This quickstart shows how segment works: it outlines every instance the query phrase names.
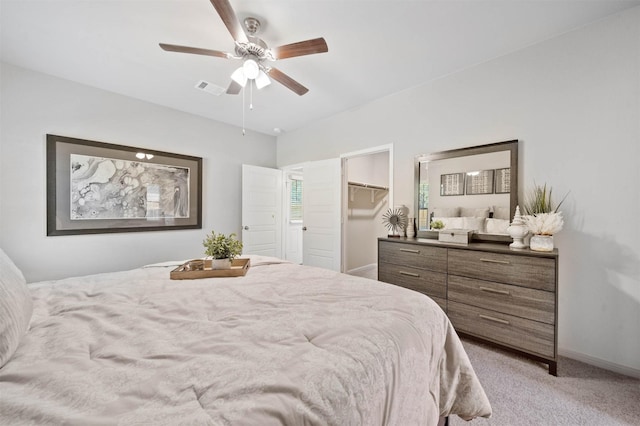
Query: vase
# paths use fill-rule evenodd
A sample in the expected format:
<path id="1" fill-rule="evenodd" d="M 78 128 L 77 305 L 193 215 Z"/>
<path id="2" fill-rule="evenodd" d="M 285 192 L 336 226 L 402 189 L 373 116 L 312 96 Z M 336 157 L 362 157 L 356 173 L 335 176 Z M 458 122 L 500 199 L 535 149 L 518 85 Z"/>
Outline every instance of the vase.
<path id="1" fill-rule="evenodd" d="M 535 234 L 531 236 L 529 244 L 531 250 L 544 252 L 548 252 L 553 251 L 554 245 L 553 236 L 549 235 L 543 235 Z"/>
<path id="2" fill-rule="evenodd" d="M 414 238 L 415 236 L 415 222 L 414 218 L 410 217 L 408 218 L 408 222 L 406 230 L 406 234 L 407 238 Z"/>
<path id="3" fill-rule="evenodd" d="M 507 229 L 507 231 L 511 237 L 512 237 L 513 241 L 510 245 L 511 248 L 518 249 L 522 249 L 527 247 L 527 245 L 524 241 L 524 238 L 528 235 L 529 231 L 527 226 L 520 213 L 519 206 L 516 207 L 514 218 L 512 223 Z"/>
<path id="4" fill-rule="evenodd" d="M 211 262 L 211 268 L 212 270 L 231 269 L 231 261 L 228 257 L 223 259 L 212 259 Z"/>

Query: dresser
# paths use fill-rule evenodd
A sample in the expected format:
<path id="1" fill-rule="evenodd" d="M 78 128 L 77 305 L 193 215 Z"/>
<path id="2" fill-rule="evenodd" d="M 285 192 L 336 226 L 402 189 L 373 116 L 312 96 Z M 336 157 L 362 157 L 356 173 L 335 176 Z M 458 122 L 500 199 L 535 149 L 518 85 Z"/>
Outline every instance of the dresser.
<path id="1" fill-rule="evenodd" d="M 548 253 L 536 252 L 526 249 L 513 251 L 506 244 L 472 243 L 465 245 L 443 243 L 437 240 L 398 238 L 379 238 L 378 243 L 378 280 L 412 289 L 428 295 L 446 312 L 459 335 L 471 337 L 497 346 L 514 350 L 531 358 L 549 364 L 549 374 L 557 375 L 557 300 L 558 250 Z"/>

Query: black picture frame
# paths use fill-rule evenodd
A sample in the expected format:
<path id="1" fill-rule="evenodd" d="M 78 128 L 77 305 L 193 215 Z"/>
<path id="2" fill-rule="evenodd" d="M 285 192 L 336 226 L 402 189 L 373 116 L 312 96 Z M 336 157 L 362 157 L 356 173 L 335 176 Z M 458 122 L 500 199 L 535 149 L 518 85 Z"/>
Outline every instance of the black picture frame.
<path id="1" fill-rule="evenodd" d="M 501 168 L 495 170 L 495 194 L 503 194 L 510 193 L 511 177 L 510 168 Z"/>
<path id="2" fill-rule="evenodd" d="M 202 158 L 142 148 L 48 134 L 46 138 L 47 176 L 47 236 L 129 232 L 159 231 L 202 228 Z"/>
<path id="3" fill-rule="evenodd" d="M 465 181 L 465 173 L 451 173 L 449 174 L 442 174 L 440 177 L 440 196 L 457 196 L 464 195 Z"/>
<path id="4" fill-rule="evenodd" d="M 466 178 L 466 195 L 475 195 L 490 194 L 494 193 L 494 171 L 493 169 L 487 170 L 468 172 Z"/>

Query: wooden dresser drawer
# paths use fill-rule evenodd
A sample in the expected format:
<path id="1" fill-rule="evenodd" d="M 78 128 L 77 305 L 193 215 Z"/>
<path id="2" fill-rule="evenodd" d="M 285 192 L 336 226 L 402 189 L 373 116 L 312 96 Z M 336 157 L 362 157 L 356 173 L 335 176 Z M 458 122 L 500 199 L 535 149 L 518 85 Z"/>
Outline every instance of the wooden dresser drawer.
<path id="1" fill-rule="evenodd" d="M 555 294 L 552 292 L 480 280 L 452 275 L 448 276 L 448 299 L 457 302 L 463 303 L 498 312 L 542 322 L 553 325 L 555 321 Z"/>
<path id="2" fill-rule="evenodd" d="M 458 332 L 501 346 L 515 349 L 535 359 L 547 362 L 550 374 L 557 375 L 557 304 L 558 252 L 543 253 L 526 250 L 513 250 L 504 244 L 470 242 L 464 246 L 433 240 L 401 238 L 378 238 L 378 274 L 379 280 L 420 292 L 430 297 L 444 310 Z"/>
<path id="3" fill-rule="evenodd" d="M 546 324 L 463 304 L 448 300 L 448 315 L 457 332 L 468 333 L 498 343 L 545 357 L 555 358 L 555 329 L 553 325 Z"/>
<path id="4" fill-rule="evenodd" d="M 381 262 L 378 266 L 378 280 L 397 285 L 417 291 L 433 297 L 441 298 L 446 300 L 446 274 L 400 265 Z"/>
<path id="5" fill-rule="evenodd" d="M 449 249 L 448 258 L 448 273 L 452 274 L 485 280 L 511 284 L 548 291 L 555 291 L 556 265 L 554 259 L 548 258 L 466 250 Z"/>
<path id="6" fill-rule="evenodd" d="M 438 272 L 446 273 L 447 269 L 447 248 L 432 247 L 416 244 L 410 244 L 381 241 L 379 244 L 379 261 L 391 264 L 400 265 L 416 268 L 426 269 Z"/>

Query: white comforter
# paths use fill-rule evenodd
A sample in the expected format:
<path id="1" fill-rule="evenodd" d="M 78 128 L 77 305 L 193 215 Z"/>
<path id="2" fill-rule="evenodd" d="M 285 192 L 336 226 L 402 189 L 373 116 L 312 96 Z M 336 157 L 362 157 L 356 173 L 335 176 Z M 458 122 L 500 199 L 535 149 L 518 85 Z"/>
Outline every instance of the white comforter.
<path id="1" fill-rule="evenodd" d="M 457 414 L 467 419 L 492 413 L 488 400 L 449 321 L 441 309 L 428 297 L 400 287 L 325 270 L 254 257 L 246 277 L 171 281 L 168 275 L 174 264 L 40 283 L 30 286 L 35 303 L 31 327 L 12 359 L 0 371 L 0 424 L 149 425 L 429 425 L 437 423 L 439 416 Z"/>

